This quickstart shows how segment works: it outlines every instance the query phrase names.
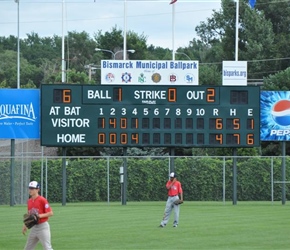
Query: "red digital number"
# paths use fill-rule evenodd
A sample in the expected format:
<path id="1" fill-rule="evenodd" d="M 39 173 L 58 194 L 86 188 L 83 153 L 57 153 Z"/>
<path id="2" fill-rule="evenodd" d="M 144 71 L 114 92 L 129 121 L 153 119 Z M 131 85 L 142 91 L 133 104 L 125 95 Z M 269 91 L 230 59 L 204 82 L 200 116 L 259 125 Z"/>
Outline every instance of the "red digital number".
<path id="1" fill-rule="evenodd" d="M 98 143 L 101 144 L 105 144 L 106 138 L 105 134 L 103 133 L 99 133 L 98 136 Z"/>
<path id="2" fill-rule="evenodd" d="M 136 133 L 132 133 L 131 138 L 131 143 L 134 144 L 132 143 L 137 144 L 139 143 L 139 135 Z"/>
<path id="3" fill-rule="evenodd" d="M 249 145 L 253 145 L 254 143 L 254 135 L 252 134 L 247 134 L 247 144 Z"/>
<path id="4" fill-rule="evenodd" d="M 110 133 L 109 136 L 109 143 L 112 144 L 116 144 L 117 142 L 117 134 L 115 133 Z"/>
<path id="5" fill-rule="evenodd" d="M 120 140 L 121 144 L 126 144 L 129 142 L 127 141 L 128 137 L 127 133 L 121 133 L 120 136 Z"/>
<path id="6" fill-rule="evenodd" d="M 120 128 L 125 129 L 127 128 L 127 118 L 121 118 L 120 121 Z"/>
<path id="7" fill-rule="evenodd" d="M 71 90 L 69 89 L 64 89 L 63 92 L 63 103 L 71 103 Z"/>

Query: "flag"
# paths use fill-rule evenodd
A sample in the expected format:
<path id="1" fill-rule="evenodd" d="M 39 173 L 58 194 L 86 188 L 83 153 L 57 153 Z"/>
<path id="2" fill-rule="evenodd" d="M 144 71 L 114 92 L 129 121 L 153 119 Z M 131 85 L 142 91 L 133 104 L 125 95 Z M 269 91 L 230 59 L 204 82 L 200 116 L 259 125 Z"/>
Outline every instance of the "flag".
<path id="1" fill-rule="evenodd" d="M 171 0 L 170 4 L 173 4 L 178 1 L 176 0 Z"/>
<path id="2" fill-rule="evenodd" d="M 252 7 L 250 8 L 254 8 L 256 1 L 257 0 L 249 0 L 249 5 Z M 178 0 L 176 0 L 176 1 L 177 1 Z"/>

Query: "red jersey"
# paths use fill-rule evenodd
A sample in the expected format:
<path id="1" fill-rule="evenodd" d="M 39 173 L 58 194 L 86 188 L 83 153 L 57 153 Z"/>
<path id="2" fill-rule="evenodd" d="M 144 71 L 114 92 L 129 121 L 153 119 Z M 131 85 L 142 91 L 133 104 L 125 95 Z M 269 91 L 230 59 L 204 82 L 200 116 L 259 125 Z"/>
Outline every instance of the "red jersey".
<path id="1" fill-rule="evenodd" d="M 175 181 L 174 183 L 168 191 L 168 196 L 175 196 L 179 194 L 183 193 L 182 186 L 181 188 L 181 183 L 179 181 Z M 166 186 L 167 188 L 170 184 L 171 186 L 172 181 L 170 180 L 168 180 L 167 184 L 166 182 Z"/>
<path id="2" fill-rule="evenodd" d="M 51 211 L 51 208 L 47 200 L 42 196 L 38 195 L 34 201 L 32 198 L 29 199 L 27 203 L 28 209 L 28 213 L 31 214 L 36 213 L 41 214 L 46 213 Z M 39 220 L 39 224 L 44 222 L 48 221 L 48 217 L 44 217 L 46 218 L 40 218 Z"/>

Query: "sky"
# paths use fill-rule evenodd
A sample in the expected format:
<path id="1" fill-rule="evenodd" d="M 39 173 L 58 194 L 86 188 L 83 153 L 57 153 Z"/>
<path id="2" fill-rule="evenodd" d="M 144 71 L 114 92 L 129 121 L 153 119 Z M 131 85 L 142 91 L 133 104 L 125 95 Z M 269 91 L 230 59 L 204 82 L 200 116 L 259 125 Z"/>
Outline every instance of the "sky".
<path id="1" fill-rule="evenodd" d="M 173 7 L 169 4 L 171 0 L 0 0 L 0 36 L 5 37 L 12 35 L 17 37 L 18 33 L 18 12 L 19 14 L 19 37 L 22 39 L 27 37 L 27 34 L 36 33 L 41 37 L 65 36 L 68 31 L 82 32 L 85 31 L 92 37 L 100 30 L 103 34 L 111 31 L 113 27 L 123 30 L 125 26 L 127 32 L 132 31 L 147 38 L 147 45 L 152 45 L 156 47 L 170 48 L 187 47 L 192 39 L 197 37 L 194 28 L 213 14 L 213 9 L 218 10 L 220 9 L 221 0 L 178 0 Z"/>

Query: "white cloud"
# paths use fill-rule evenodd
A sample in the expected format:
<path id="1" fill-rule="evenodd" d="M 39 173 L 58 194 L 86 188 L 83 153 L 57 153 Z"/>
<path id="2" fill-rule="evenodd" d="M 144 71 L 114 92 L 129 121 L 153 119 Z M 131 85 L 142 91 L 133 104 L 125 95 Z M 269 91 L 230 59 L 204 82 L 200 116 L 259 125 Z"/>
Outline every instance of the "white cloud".
<path id="1" fill-rule="evenodd" d="M 195 27 L 212 15 L 212 9 L 220 9 L 220 0 L 205 1 L 194 1 L 178 0 L 174 5 L 174 12 L 173 11 L 172 5 L 169 5 L 170 0 L 75 0 L 19 0 L 19 33 L 21 38 L 25 38 L 27 34 L 34 32 L 38 34 L 42 37 L 55 35 L 62 36 L 62 24 L 64 24 L 64 31 L 88 32 L 92 37 L 99 29 L 104 32 L 109 31 L 115 26 L 121 29 L 124 29 L 124 7 L 126 2 L 127 31 L 130 30 L 140 34 L 144 34 L 147 38 L 148 45 L 153 44 L 153 45 L 167 48 L 172 48 L 173 33 L 173 25 L 172 18 L 174 13 L 174 41 L 175 48 L 180 47 L 188 46 L 189 42 L 196 36 L 195 31 Z M 0 36 L 7 37 L 11 35 L 17 36 L 17 4 L 12 0 L 0 0 Z M 62 6 L 65 5 L 65 14 L 63 19 L 62 15 Z"/>

